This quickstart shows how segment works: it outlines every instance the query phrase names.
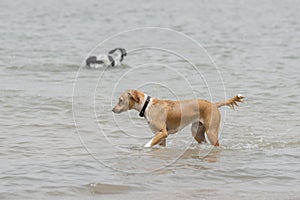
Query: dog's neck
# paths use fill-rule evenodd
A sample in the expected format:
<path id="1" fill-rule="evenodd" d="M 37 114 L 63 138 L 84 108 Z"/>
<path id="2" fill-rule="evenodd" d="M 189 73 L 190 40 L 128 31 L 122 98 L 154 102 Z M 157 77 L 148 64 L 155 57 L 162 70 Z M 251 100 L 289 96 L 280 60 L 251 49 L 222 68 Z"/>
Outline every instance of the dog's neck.
<path id="1" fill-rule="evenodd" d="M 141 111 L 145 102 L 148 95 L 147 94 L 143 94 L 143 97 L 141 97 L 140 103 L 138 103 L 136 102 L 134 106 L 134 109 L 138 111 L 139 113 Z"/>
<path id="2" fill-rule="evenodd" d="M 138 112 L 142 112 L 140 111 L 142 110 L 145 103 L 147 99 L 148 95 L 146 94 L 145 93 L 141 99 L 141 103 L 136 103 L 134 107 L 134 109 L 138 111 Z"/>

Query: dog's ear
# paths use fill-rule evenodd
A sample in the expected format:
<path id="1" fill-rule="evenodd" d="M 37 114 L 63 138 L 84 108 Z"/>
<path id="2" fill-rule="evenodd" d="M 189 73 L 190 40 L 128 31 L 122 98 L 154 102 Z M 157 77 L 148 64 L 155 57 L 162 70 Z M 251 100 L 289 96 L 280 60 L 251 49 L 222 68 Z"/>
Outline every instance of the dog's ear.
<path id="1" fill-rule="evenodd" d="M 138 103 L 140 103 L 141 98 L 140 97 L 138 91 L 134 90 L 130 90 L 129 89 L 128 94 L 130 98 L 131 99 Z"/>

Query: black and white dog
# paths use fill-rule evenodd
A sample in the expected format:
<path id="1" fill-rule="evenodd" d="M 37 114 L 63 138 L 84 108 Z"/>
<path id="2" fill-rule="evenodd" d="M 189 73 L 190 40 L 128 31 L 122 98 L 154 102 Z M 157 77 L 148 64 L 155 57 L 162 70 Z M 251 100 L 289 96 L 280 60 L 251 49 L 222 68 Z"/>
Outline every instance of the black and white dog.
<path id="1" fill-rule="evenodd" d="M 124 57 L 125 56 L 127 55 L 126 50 L 122 48 L 116 48 L 108 52 L 108 54 L 106 55 L 91 56 L 86 59 L 86 65 L 88 68 L 95 69 L 102 67 L 110 67 L 108 66 L 115 67 L 120 66 L 122 61 L 123 61 Z"/>

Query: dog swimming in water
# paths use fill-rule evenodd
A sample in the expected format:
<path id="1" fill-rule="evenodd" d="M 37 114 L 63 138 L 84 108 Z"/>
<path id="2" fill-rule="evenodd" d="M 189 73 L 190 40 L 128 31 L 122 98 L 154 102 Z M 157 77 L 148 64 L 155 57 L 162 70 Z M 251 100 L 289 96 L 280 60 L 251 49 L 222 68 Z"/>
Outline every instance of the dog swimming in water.
<path id="1" fill-rule="evenodd" d="M 121 48 L 117 48 L 110 50 L 107 55 L 104 54 L 96 56 L 91 56 L 86 59 L 86 65 L 87 67 L 92 69 L 96 69 L 104 67 L 116 67 L 120 66 L 124 58 L 127 54 L 125 49 Z"/>

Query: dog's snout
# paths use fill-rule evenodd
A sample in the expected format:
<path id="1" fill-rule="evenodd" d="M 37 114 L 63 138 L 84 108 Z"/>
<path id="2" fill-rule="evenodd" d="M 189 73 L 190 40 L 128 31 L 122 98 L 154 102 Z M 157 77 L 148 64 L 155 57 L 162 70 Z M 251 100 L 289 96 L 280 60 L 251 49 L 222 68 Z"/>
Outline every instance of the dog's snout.
<path id="1" fill-rule="evenodd" d="M 114 107 L 112 110 L 112 112 L 116 113 L 117 114 L 121 113 L 123 110 L 124 109 L 119 109 L 118 107 Z"/>

